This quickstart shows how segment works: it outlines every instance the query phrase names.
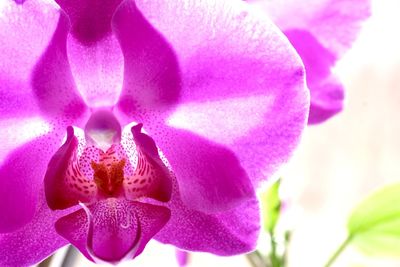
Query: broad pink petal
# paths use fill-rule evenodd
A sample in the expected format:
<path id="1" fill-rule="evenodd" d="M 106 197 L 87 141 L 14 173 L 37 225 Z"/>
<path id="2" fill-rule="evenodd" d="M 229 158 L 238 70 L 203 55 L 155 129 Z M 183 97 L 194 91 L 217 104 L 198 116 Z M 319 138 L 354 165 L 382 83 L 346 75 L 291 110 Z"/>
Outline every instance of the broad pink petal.
<path id="1" fill-rule="evenodd" d="M 46 48 L 57 26 L 59 16 L 59 12 L 54 5 L 40 1 L 33 0 L 29 1 L 22 6 L 15 3 L 11 0 L 3 0 L 0 9 L 0 45 L 2 49 L 0 64 L 0 77 L 6 77 L 15 81 L 24 82 L 29 82 L 30 74 L 34 66 Z"/>
<path id="2" fill-rule="evenodd" d="M 168 207 L 171 211 L 171 218 L 164 228 L 156 235 L 155 239 L 163 243 L 171 244 L 183 250 L 209 252 L 219 255 L 226 256 L 249 252 L 255 247 L 259 232 L 259 211 L 258 202 L 255 196 L 249 200 L 244 202 L 233 209 L 213 214 L 208 214 L 188 208 L 181 200 L 179 196 L 176 192 L 176 186 L 171 202 L 168 203 Z"/>
<path id="3" fill-rule="evenodd" d="M 40 112 L 30 86 L 30 74 L 41 55 L 45 50 L 57 25 L 58 17 L 58 11 L 51 5 L 36 1 L 30 1 L 22 6 L 18 5 L 10 0 L 3 0 L 0 9 L 0 47 L 2 48 L 0 56 L 0 117 L 2 118 L 34 116 Z"/>
<path id="4" fill-rule="evenodd" d="M 229 165 L 237 158 L 255 185 L 266 179 L 283 163 L 287 161 L 298 142 L 306 120 L 309 105 L 308 94 L 304 84 L 303 66 L 290 45 L 270 22 L 259 17 L 246 4 L 239 1 L 191 1 L 135 1 L 137 9 L 144 18 L 163 38 L 175 54 L 179 67 L 179 71 L 175 69 L 174 64 L 166 64 L 161 76 L 153 76 L 156 82 L 170 71 L 178 74 L 180 82 L 178 87 L 168 87 L 159 94 L 170 94 L 170 98 L 157 97 L 159 103 L 163 103 L 164 111 L 173 106 L 176 110 L 166 119 L 160 115 L 157 122 L 153 115 L 160 111 L 159 105 L 156 109 L 137 100 L 124 102 L 126 98 L 120 98 L 120 110 L 144 124 L 145 129 L 164 153 L 167 159 L 173 161 L 173 170 L 177 168 L 178 158 L 185 159 L 185 164 L 197 160 L 199 165 L 191 177 L 177 177 L 181 186 L 182 180 L 193 179 L 201 172 L 207 172 L 217 165 L 221 166 L 222 155 L 227 154 Z M 193 136 L 184 140 L 185 147 L 196 153 L 192 155 L 179 147 L 178 140 L 173 140 L 173 135 L 169 136 L 163 123 L 192 132 Z M 213 158 L 204 159 L 206 148 L 205 143 L 212 144 L 210 154 L 214 154 L 218 163 L 209 165 Z M 186 186 L 182 186 L 183 199 L 187 203 L 190 194 Z M 197 142 L 203 143 L 199 150 L 193 147 Z M 204 184 L 198 184 L 195 188 L 206 190 Z M 125 95 L 134 98 L 132 90 Z M 216 173 L 231 172 L 214 169 Z M 125 45 L 124 39 L 120 38 L 121 46 Z M 150 52 L 167 50 L 156 50 L 150 47 Z M 194 169 L 194 163 L 191 167 L 186 173 Z M 236 175 L 229 178 L 237 181 Z M 206 138 L 200 142 L 198 136 Z M 226 152 L 216 154 L 217 150 Z M 154 103 L 152 100 L 144 103 Z M 225 184 L 226 178 L 220 184 Z M 194 141 L 189 143 L 191 137 Z"/>
<path id="5" fill-rule="evenodd" d="M 27 82 L 14 80 L 9 77 L 2 77 L 2 74 L 0 74 L 0 119 L 15 118 L 24 118 L 34 116 L 40 114 L 40 110 L 37 105 L 37 103 L 31 91 L 31 87 L 29 86 Z"/>
<path id="6" fill-rule="evenodd" d="M 53 253 L 61 247 L 68 244 L 68 241 L 67 241 L 56 233 L 54 226 L 55 221 L 62 216 L 65 215 L 65 211 L 61 212 L 52 212 L 47 206 L 43 190 L 41 190 L 39 194 L 39 201 L 37 209 L 34 216 L 30 222 L 20 229 L 12 233 L 0 234 L 0 266 L 5 267 L 10 267 L 19 266 L 17 267 L 31 266 L 41 261 Z"/>
<path id="7" fill-rule="evenodd" d="M 183 201 L 188 207 L 205 212 L 214 212 L 231 209 L 254 195 L 254 190 L 251 182 L 246 172 L 241 165 L 236 155 L 223 146 L 187 131 L 167 127 L 158 129 L 162 134 L 162 136 L 154 135 L 156 143 L 162 151 L 169 163 L 178 181 L 180 193 Z"/>
<path id="8" fill-rule="evenodd" d="M 76 120 L 83 112 L 85 108 L 79 95 L 76 91 L 67 60 L 65 50 L 65 39 L 62 35 L 68 28 L 66 19 L 60 13 L 56 5 L 36 0 L 29 1 L 20 6 L 11 0 L 7 0 L 0 8 L 0 44 L 2 48 L 0 64 L 0 90 L 2 111 L 1 116 L 21 117 L 32 116 L 42 113 L 55 123 L 67 126 L 63 122 Z"/>
<path id="9" fill-rule="evenodd" d="M 130 201 L 114 199 L 110 198 L 87 207 L 89 216 L 81 209 L 58 220 L 56 224 L 56 228 L 58 233 L 69 241 L 75 246 L 90 260 L 105 261 L 115 263 L 124 259 L 132 259 L 141 253 L 149 240 L 163 227 L 170 217 L 170 213 L 168 209 L 164 207 Z"/>
<path id="10" fill-rule="evenodd" d="M 61 141 L 60 132 L 54 131 L 36 138 L 16 148 L 5 155 L 1 162 L 0 171 L 0 232 L 9 232 L 15 230 L 30 221 L 34 214 L 38 199 L 39 190 L 42 188 L 43 180 L 47 166 L 52 154 L 56 151 L 59 146 Z M 12 141 L 12 139 L 4 137 L 4 142 L 7 140 Z M 32 129 L 26 128 L 25 131 L 31 131 Z"/>

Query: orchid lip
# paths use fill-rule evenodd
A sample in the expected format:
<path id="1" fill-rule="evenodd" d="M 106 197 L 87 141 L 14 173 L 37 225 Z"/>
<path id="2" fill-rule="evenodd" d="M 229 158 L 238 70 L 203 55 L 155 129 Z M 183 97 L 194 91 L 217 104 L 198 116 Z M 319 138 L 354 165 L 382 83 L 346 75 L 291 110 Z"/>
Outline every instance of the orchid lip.
<path id="1" fill-rule="evenodd" d="M 137 231 L 135 240 L 134 240 L 129 248 L 120 259 L 117 260 L 109 258 L 102 257 L 98 255 L 94 252 L 93 244 L 94 226 L 93 220 L 93 216 L 88 207 L 83 203 L 78 203 L 83 209 L 86 213 L 89 226 L 88 228 L 86 244 L 86 248 L 89 254 L 93 259 L 95 263 L 102 264 L 107 263 L 116 264 L 119 262 L 131 259 L 134 257 L 138 250 L 140 243 L 142 233 L 140 221 L 137 215 L 135 213 L 134 215 L 137 227 Z M 127 226 L 121 225 L 122 228 L 127 228 Z"/>

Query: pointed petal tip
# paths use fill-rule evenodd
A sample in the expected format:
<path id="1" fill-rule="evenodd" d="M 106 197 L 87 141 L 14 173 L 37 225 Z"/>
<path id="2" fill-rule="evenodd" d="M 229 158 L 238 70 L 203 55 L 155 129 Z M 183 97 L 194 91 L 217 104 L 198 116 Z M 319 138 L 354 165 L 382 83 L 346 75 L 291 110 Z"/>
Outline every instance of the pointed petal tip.
<path id="1" fill-rule="evenodd" d="M 143 123 L 139 123 L 137 124 L 133 126 L 132 126 L 131 130 L 134 135 L 134 136 L 140 134 L 143 126 Z"/>

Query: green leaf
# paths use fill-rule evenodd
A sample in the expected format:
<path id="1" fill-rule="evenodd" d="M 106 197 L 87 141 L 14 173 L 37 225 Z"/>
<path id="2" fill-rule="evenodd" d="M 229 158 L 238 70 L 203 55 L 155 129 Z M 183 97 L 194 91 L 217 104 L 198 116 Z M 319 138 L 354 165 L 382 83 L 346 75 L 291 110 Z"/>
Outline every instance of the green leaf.
<path id="1" fill-rule="evenodd" d="M 394 185 L 386 186 L 365 199 L 353 212 L 350 217 L 348 223 L 348 229 L 351 243 L 367 254 L 377 256 L 393 256 L 400 257 L 400 184 L 396 184 Z"/>
<path id="2" fill-rule="evenodd" d="M 281 181 L 282 180 L 278 179 L 270 185 L 265 192 L 261 194 L 261 203 L 262 215 L 264 230 L 269 233 L 273 233 L 274 230 L 280 215 L 281 201 L 279 197 L 279 190 Z"/>

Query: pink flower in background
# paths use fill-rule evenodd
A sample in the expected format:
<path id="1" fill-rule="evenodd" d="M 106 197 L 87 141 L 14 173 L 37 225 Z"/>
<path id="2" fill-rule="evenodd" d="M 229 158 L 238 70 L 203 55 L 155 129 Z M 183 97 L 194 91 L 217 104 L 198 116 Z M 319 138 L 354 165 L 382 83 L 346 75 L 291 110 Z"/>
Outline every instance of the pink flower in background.
<path id="1" fill-rule="evenodd" d="M 259 18 L 242 1 L 139 1 L 123 0 L 92 1 L 86 0 L 48 2 L 31 0 L 18 4 L 8 0 L 0 8 L 0 102 L 0 130 L 2 145 L 0 152 L 0 266 L 24 266 L 36 263 L 68 243 L 73 243 L 89 260 L 113 262 L 133 258 L 141 253 L 148 241 L 152 238 L 188 251 L 205 251 L 220 255 L 230 255 L 247 252 L 254 248 L 259 229 L 258 203 L 254 192 L 259 183 L 271 176 L 281 164 L 287 161 L 299 141 L 308 113 L 309 99 L 304 83 L 303 67 L 290 45 L 270 23 Z"/>
<path id="2" fill-rule="evenodd" d="M 310 90 L 311 102 L 309 120 L 309 124 L 320 123 L 328 119 L 343 109 L 344 93 L 344 88 L 342 83 L 331 71 L 338 59 L 350 48 L 358 33 L 362 22 L 370 16 L 370 0 L 312 0 L 308 1 L 286 0 L 248 0 L 251 4 L 261 8 L 284 33 L 297 51 L 302 59 L 306 70 L 307 84 Z"/>

